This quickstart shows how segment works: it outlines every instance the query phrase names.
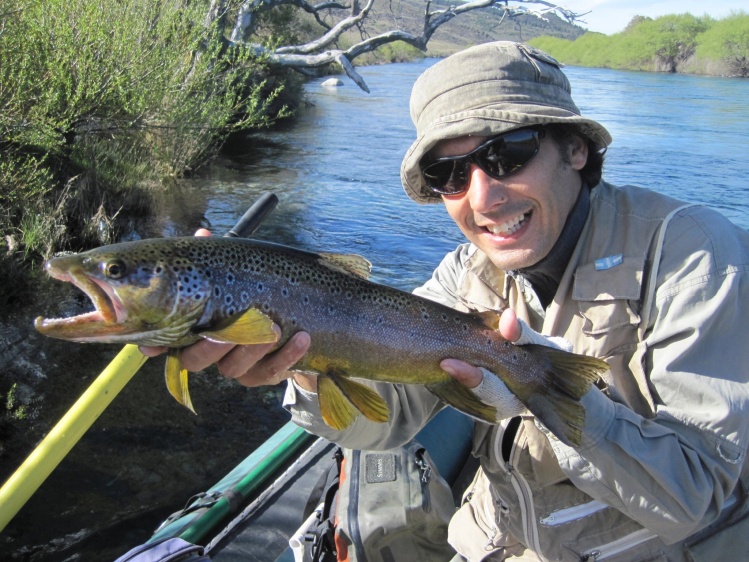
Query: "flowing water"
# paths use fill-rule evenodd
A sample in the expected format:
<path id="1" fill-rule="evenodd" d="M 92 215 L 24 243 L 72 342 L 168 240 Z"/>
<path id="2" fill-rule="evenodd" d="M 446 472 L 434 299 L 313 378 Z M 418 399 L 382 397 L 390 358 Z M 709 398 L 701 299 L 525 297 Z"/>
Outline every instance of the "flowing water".
<path id="1" fill-rule="evenodd" d="M 278 194 L 280 203 L 255 236 L 311 250 L 361 253 L 373 263 L 373 280 L 409 290 L 424 281 L 446 253 L 463 240 L 441 205 L 417 206 L 403 193 L 399 177 L 400 160 L 413 138 L 407 103 L 412 82 L 434 60 L 359 69 L 373 93 L 367 95 L 347 80 L 343 88 L 322 88 L 318 79 L 307 86 L 309 104 L 293 124 L 238 140 L 200 177 L 183 183 L 164 196 L 156 217 L 132 237 L 188 235 L 201 225 L 220 233 L 228 230 L 251 203 L 265 191 Z M 162 384 L 159 361 L 150 374 L 139 374 L 8 529 L 0 545 L 0 558 L 22 560 L 109 560 L 148 537 L 156 521 L 179 508 L 188 495 L 207 488 L 249 452 L 256 442 L 284 421 L 273 392 L 249 392 L 210 374 L 194 380 L 193 398 L 204 414 L 194 419 L 173 404 Z M 625 72 L 567 67 L 576 101 L 584 113 L 605 125 L 615 138 L 606 158 L 604 177 L 614 184 L 633 183 L 718 209 L 740 226 L 749 229 L 749 80 Z M 82 391 L 102 367 L 76 370 L 79 346 L 64 343 L 40 350 L 28 348 L 29 361 L 45 354 L 53 360 L 43 374 L 50 384 L 61 377 Z M 70 404 L 54 405 L 51 425 Z M 114 349 L 102 348 L 101 367 L 113 356 Z M 115 527 L 111 522 L 120 512 L 127 521 Z M 222 418 L 211 417 L 211 408 L 221 408 Z M 145 412 L 153 421 L 135 421 Z M 18 336 L 12 345 L 27 346 Z M 210 463 L 225 456 L 224 465 Z M 76 298 L 68 291 L 62 300 Z M 44 400 L 55 403 L 52 392 Z M 10 457 L 14 466 L 23 459 Z"/>

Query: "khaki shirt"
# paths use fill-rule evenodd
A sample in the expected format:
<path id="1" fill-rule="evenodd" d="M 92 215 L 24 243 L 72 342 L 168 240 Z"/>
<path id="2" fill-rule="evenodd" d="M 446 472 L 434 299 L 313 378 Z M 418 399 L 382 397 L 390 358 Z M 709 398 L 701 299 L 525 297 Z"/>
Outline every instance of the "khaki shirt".
<path id="1" fill-rule="evenodd" d="M 601 386 L 585 395 L 586 423 L 580 448 L 564 446 L 530 415 L 524 417 L 512 443 L 508 460 L 501 457 L 505 425 L 476 424 L 473 449 L 482 466 L 451 526 L 451 543 L 468 560 L 538 559 L 545 560 L 691 560 L 746 559 L 749 552 L 749 518 L 743 519 L 747 506 L 749 423 L 749 350 L 745 318 L 749 315 L 749 235 L 709 208 L 684 204 L 653 192 L 632 187 L 617 188 L 602 182 L 593 190 L 588 220 L 552 303 L 544 311 L 530 285 L 499 270 L 474 246 L 465 244 L 444 258 L 432 279 L 415 292 L 461 310 L 501 310 L 508 305 L 540 333 L 568 338 L 576 352 L 601 357 L 612 366 Z M 314 398 L 290 385 L 286 402 L 297 424 L 350 448 L 381 449 L 394 447 L 410 439 L 443 405 L 420 386 L 374 384 L 392 408 L 390 422 L 375 425 L 360 416 L 350 429 L 336 433 L 321 422 Z"/>

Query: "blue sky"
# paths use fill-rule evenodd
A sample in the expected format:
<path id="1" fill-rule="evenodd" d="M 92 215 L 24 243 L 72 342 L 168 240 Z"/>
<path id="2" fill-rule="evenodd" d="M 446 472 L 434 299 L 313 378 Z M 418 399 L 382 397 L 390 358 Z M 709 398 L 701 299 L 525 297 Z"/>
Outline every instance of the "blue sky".
<path id="1" fill-rule="evenodd" d="M 712 2 L 708 2 L 697 0 L 556 0 L 556 3 L 577 13 L 591 12 L 582 18 L 586 23 L 578 24 L 592 31 L 610 34 L 622 31 L 634 16 L 639 15 L 654 17 L 670 14 L 690 13 L 696 16 L 701 16 L 707 13 L 712 17 L 720 19 L 728 15 L 733 11 L 749 11 L 749 3 L 745 0 L 723 0 Z"/>

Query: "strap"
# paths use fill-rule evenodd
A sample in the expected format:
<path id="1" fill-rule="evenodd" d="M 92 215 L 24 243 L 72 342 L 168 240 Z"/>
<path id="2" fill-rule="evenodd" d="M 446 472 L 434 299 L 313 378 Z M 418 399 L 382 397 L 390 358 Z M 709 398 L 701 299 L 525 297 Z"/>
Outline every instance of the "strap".
<path id="1" fill-rule="evenodd" d="M 641 304 L 640 321 L 638 329 L 638 344 L 629 364 L 630 370 L 634 377 L 644 402 L 640 404 L 630 404 L 638 413 L 647 417 L 654 417 L 656 409 L 654 400 L 650 390 L 649 377 L 645 370 L 645 358 L 648 347 L 644 337 L 649 326 L 651 314 L 657 289 L 657 278 L 667 229 L 668 225 L 675 215 L 684 209 L 699 205 L 695 204 L 685 204 L 673 210 L 664 217 L 659 230 L 650 272 L 647 283 L 647 292 Z"/>
<path id="2" fill-rule="evenodd" d="M 675 215 L 681 211 L 688 208 L 698 206 L 698 204 L 691 203 L 685 204 L 671 211 L 663 220 L 661 224 L 656 245 L 655 252 L 647 285 L 648 291 L 641 308 L 641 319 L 639 327 L 639 340 L 644 342 L 644 335 L 648 327 L 650 319 L 650 313 L 657 288 L 656 282 L 663 250 L 666 233 L 668 225 Z"/>

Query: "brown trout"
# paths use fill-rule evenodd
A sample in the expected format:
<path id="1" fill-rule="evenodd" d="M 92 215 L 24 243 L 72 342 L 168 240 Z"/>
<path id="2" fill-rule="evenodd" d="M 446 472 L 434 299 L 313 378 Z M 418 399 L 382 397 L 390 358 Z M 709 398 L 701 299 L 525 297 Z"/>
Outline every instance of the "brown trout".
<path id="1" fill-rule="evenodd" d="M 318 397 L 324 421 L 338 430 L 351 424 L 359 412 L 373 421 L 387 421 L 390 409 L 373 389 L 352 379 L 423 385 L 450 405 L 477 418 L 494 422 L 496 409 L 479 401 L 474 394 L 439 368 L 440 360 L 453 357 L 494 372 L 539 420 L 564 442 L 578 445 L 585 415 L 579 399 L 608 367 L 604 361 L 536 345 L 514 346 L 499 335 L 497 313 L 466 314 L 406 292 L 367 281 L 371 264 L 360 256 L 308 252 L 264 242 L 237 238 L 189 237 L 130 241 L 53 259 L 44 266 L 51 277 L 73 283 L 90 297 L 96 310 L 76 317 L 57 319 L 36 318 L 35 327 L 44 335 L 73 341 L 168 346 L 166 384 L 173 397 L 193 411 L 185 370 L 181 366 L 179 349 L 202 338 L 233 344 L 282 343 L 301 330 L 311 333 L 311 350 L 294 368 L 318 373 Z M 275 322 L 283 331 L 280 341 L 272 326 Z"/>

